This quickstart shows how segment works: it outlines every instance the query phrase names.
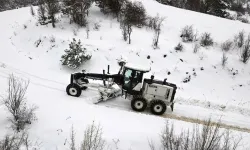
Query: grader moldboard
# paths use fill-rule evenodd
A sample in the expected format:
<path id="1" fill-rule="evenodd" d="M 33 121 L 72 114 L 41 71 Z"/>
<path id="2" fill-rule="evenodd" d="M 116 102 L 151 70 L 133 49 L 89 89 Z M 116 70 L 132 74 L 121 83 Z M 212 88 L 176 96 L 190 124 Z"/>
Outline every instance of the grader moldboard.
<path id="1" fill-rule="evenodd" d="M 132 65 L 129 65 L 125 63 L 121 63 L 121 67 L 118 74 L 109 74 L 109 64 L 108 67 L 108 71 L 106 75 L 103 69 L 103 74 L 91 73 L 85 73 L 85 71 L 80 72 L 72 74 L 71 73 L 70 82 L 66 89 L 67 94 L 71 96 L 78 97 L 81 95 L 82 91 L 87 89 L 89 87 L 96 87 L 96 84 L 92 83 L 93 84 L 89 83 L 89 79 L 96 80 L 103 80 L 103 85 L 99 85 L 97 86 L 100 93 L 100 98 L 94 103 L 96 104 L 102 101 L 106 101 L 116 97 L 125 95 L 125 100 L 129 95 L 131 102 L 131 108 L 135 111 L 140 112 L 144 111 L 148 106 L 151 112 L 155 115 L 160 115 L 164 114 L 169 105 L 173 112 L 174 107 L 174 103 L 173 101 L 176 93 L 177 87 L 176 85 L 168 82 L 167 83 L 165 78 L 163 81 L 159 80 L 155 80 L 153 74 L 150 79 L 143 78 L 144 73 L 151 71 L 148 69 L 138 68 Z M 114 85 L 119 86 L 116 89 Z"/>

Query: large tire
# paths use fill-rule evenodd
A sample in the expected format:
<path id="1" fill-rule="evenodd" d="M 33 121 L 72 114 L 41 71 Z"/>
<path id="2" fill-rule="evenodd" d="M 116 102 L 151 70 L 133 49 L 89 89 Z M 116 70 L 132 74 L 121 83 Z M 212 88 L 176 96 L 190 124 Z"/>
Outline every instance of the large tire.
<path id="1" fill-rule="evenodd" d="M 144 98 L 140 97 L 136 97 L 132 99 L 131 104 L 131 108 L 135 111 L 140 112 L 144 111 L 147 107 L 147 102 Z"/>
<path id="2" fill-rule="evenodd" d="M 79 97 L 80 96 L 82 91 L 79 85 L 72 83 L 74 84 L 69 84 L 66 89 L 67 94 L 74 97 Z"/>
<path id="3" fill-rule="evenodd" d="M 165 113 L 166 109 L 166 105 L 163 101 L 159 100 L 153 100 L 151 103 L 150 108 L 151 112 L 155 115 L 161 115 Z"/>

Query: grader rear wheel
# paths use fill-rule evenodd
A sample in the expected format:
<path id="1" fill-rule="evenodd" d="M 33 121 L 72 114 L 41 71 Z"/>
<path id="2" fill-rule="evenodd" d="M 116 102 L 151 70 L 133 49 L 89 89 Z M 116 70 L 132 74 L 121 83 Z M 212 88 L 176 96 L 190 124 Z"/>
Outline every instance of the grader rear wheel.
<path id="1" fill-rule="evenodd" d="M 151 112 L 155 115 L 161 115 L 165 113 L 166 109 L 166 105 L 163 101 L 159 100 L 153 100 L 151 103 L 150 110 L 151 108 Z"/>

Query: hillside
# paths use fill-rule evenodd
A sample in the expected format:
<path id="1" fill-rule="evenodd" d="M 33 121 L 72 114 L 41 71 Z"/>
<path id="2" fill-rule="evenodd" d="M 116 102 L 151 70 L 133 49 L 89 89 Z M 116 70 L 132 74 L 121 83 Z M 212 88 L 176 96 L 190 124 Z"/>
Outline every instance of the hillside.
<path id="1" fill-rule="evenodd" d="M 145 28 L 134 28 L 131 37 L 133 43 L 129 44 L 123 41 L 120 26 L 116 19 L 102 14 L 97 6 L 93 5 L 90 9 L 88 19 L 90 26 L 89 38 L 87 38 L 86 29 L 82 28 L 77 29 L 77 25 L 69 24 L 68 17 L 58 14 L 60 21 L 56 24 L 56 28 L 52 28 L 51 24 L 44 26 L 37 24 L 37 16 L 31 16 L 29 7 L 0 13 L 0 19 L 5 21 L 0 24 L 0 84 L 0 92 L 1 96 L 6 91 L 8 74 L 12 73 L 24 79 L 29 79 L 31 83 L 28 89 L 27 97 L 29 101 L 39 106 L 37 113 L 38 121 L 30 129 L 32 139 L 40 139 L 46 149 L 66 149 L 64 142 L 68 137 L 72 123 L 77 131 L 77 142 L 80 142 L 85 127 L 94 120 L 103 126 L 105 137 L 113 149 L 115 146 L 111 139 L 120 139 L 119 149 L 149 149 L 146 139 L 152 139 L 159 142 L 159 134 L 164 126 L 166 119 L 146 114 L 142 114 L 131 111 L 129 101 L 121 98 L 115 101 L 94 105 L 90 102 L 96 97 L 97 92 L 91 89 L 84 92 L 80 98 L 69 97 L 64 90 L 69 82 L 70 73 L 85 69 L 88 72 L 102 73 L 102 70 L 107 68 L 107 64 L 111 66 L 110 73 L 117 73 L 119 69 L 117 61 L 121 56 L 126 57 L 128 62 L 151 67 L 151 72 L 145 77 L 150 77 L 153 73 L 156 78 L 161 80 L 165 78 L 178 86 L 174 111 L 165 112 L 180 116 L 203 119 L 211 117 L 214 121 L 222 117 L 222 122 L 226 124 L 250 128 L 250 101 L 248 100 L 250 87 L 250 65 L 240 62 L 240 50 L 235 48 L 227 52 L 228 64 L 223 68 L 221 64 L 222 51 L 220 47 L 221 43 L 229 39 L 233 40 L 235 35 L 243 29 L 248 36 L 250 32 L 250 25 L 239 22 L 163 5 L 151 0 L 140 0 L 146 8 L 148 15 L 155 16 L 158 12 L 161 17 L 165 17 L 159 43 L 159 49 L 152 49 L 153 31 Z M 60 59 L 73 37 L 81 40 L 84 46 L 92 55 L 91 59 L 85 63 L 77 70 L 71 70 L 61 65 Z M 193 43 L 183 43 L 184 48 L 183 52 L 177 52 L 173 49 L 181 41 L 180 34 L 182 28 L 191 24 L 200 34 L 208 31 L 215 42 L 214 46 L 207 48 L 201 48 L 197 53 L 193 53 Z M 0 106 L 0 138 L 8 132 L 6 128 L 7 120 L 4 116 L 8 116 L 3 106 Z M 190 123 L 169 119 L 177 124 L 176 128 L 180 129 L 192 127 Z M 93 29 L 95 22 L 100 24 L 99 32 Z M 245 143 L 250 137 L 248 133 L 243 133 Z M 183 83 L 183 79 L 191 75 L 190 82 Z M 197 76 L 192 75 L 195 71 Z M 42 42 L 37 45 L 38 40 Z M 74 31 L 78 30 L 75 36 Z"/>

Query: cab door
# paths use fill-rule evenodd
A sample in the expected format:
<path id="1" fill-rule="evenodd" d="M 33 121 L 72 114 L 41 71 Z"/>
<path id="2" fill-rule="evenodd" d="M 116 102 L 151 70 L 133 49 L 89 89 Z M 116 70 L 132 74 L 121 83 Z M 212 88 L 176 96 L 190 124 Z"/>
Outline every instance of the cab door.
<path id="1" fill-rule="evenodd" d="M 134 94 L 132 93 L 137 91 L 133 91 L 133 88 L 137 86 L 138 84 L 142 82 L 142 77 L 143 73 L 140 71 L 134 70 L 127 68 L 124 71 L 124 80 L 123 89 L 127 91 L 127 93 L 132 94 Z"/>

